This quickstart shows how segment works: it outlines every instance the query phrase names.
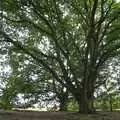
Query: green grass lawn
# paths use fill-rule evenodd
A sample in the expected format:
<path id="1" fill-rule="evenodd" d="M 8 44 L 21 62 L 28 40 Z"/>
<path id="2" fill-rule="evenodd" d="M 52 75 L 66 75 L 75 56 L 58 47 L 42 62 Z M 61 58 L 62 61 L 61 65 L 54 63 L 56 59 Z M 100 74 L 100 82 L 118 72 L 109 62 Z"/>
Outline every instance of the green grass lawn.
<path id="1" fill-rule="evenodd" d="M 7 116 L 0 115 L 0 120 L 9 120 Z"/>
<path id="2" fill-rule="evenodd" d="M 59 112 L 31 112 L 33 111 L 27 112 L 17 112 L 13 111 L 9 112 L 3 111 L 5 112 L 0 112 L 0 120 L 120 120 L 120 112 L 99 112 L 96 114 L 91 115 L 87 115 L 75 113 Z"/>

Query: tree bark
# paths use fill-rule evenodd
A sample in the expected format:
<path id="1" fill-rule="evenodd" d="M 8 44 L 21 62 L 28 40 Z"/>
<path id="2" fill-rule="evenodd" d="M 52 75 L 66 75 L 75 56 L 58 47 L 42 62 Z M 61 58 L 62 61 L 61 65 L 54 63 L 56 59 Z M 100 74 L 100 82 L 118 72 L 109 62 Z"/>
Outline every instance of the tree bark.
<path id="1" fill-rule="evenodd" d="M 58 107 L 60 107 L 59 111 L 67 111 L 67 105 L 66 101 L 62 101 L 61 103 L 60 101 L 60 106 Z"/>
<path id="2" fill-rule="evenodd" d="M 79 112 L 84 114 L 93 113 L 95 112 L 94 106 L 93 102 L 94 104 L 93 98 L 93 94 L 90 90 L 90 92 L 85 92 L 87 91 L 87 87 L 86 90 L 81 90 L 81 92 L 80 97 L 76 96 L 76 99 L 78 103 L 79 108 Z"/>
<path id="3" fill-rule="evenodd" d="M 87 99 L 86 101 L 84 97 L 83 97 L 80 103 L 79 111 L 82 113 L 94 113 L 93 100 Z"/>
<path id="4" fill-rule="evenodd" d="M 113 112 L 112 101 L 112 97 L 113 96 L 109 95 L 109 100 L 110 108 L 110 112 Z"/>
<path id="5" fill-rule="evenodd" d="M 59 106 L 59 111 L 67 111 L 67 107 L 68 99 L 68 91 L 64 92 L 63 92 L 58 96 L 60 105 Z"/>

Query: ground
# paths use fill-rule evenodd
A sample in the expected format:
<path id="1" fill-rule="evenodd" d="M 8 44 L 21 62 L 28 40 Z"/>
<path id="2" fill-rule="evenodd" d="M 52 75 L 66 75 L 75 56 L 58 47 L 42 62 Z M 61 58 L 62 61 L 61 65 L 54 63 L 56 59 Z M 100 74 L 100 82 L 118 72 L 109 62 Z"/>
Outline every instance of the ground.
<path id="1" fill-rule="evenodd" d="M 120 120 L 120 112 L 99 112 L 95 114 L 89 115 L 85 115 L 76 113 L 68 112 L 40 112 L 24 111 L 0 111 L 0 120 Z"/>

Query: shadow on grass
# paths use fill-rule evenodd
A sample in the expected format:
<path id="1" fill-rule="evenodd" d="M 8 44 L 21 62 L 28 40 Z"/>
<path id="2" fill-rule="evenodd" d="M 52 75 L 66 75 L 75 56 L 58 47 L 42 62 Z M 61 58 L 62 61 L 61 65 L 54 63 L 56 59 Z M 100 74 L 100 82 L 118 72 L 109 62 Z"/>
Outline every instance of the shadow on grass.
<path id="1" fill-rule="evenodd" d="M 0 120 L 9 120 L 7 116 L 0 115 Z"/>

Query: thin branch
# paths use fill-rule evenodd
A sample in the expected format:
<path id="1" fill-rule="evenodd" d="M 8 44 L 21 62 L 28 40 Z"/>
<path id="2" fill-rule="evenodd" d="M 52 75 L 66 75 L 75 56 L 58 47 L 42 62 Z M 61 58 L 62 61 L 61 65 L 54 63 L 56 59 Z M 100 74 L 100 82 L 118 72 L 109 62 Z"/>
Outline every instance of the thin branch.
<path id="1" fill-rule="evenodd" d="M 29 1 L 29 3 L 33 6 L 33 10 L 36 15 L 38 15 L 38 16 L 42 21 L 43 19 L 43 21 L 48 27 L 48 29 L 49 27 L 52 32 L 54 31 L 54 30 L 52 26 L 49 21 L 44 17 L 46 16 L 43 16 L 40 12 L 39 10 L 38 12 L 37 6 L 30 0 Z"/>
<path id="2" fill-rule="evenodd" d="M 44 33 L 50 36 L 51 36 L 51 33 L 43 28 L 43 27 L 38 26 L 38 25 L 29 19 L 24 17 L 22 20 L 17 20 L 11 19 L 5 16 L 2 17 L 11 22 L 12 22 L 21 24 L 19 23 L 26 23 L 26 25 L 29 24 L 31 24 L 33 27 L 38 29 L 39 31 L 40 29 L 40 32 Z"/>

